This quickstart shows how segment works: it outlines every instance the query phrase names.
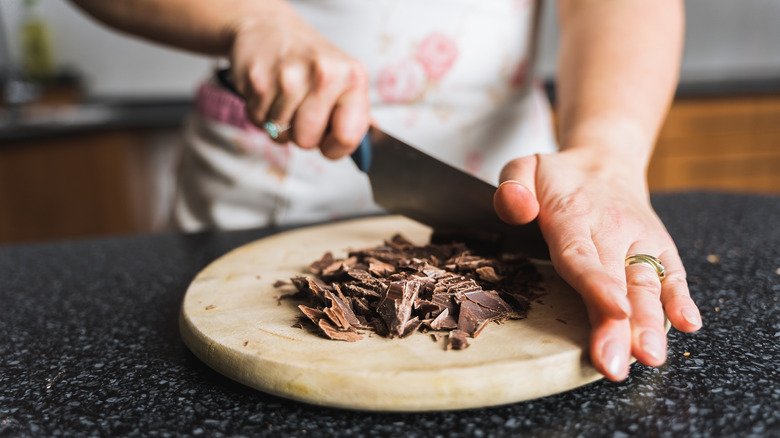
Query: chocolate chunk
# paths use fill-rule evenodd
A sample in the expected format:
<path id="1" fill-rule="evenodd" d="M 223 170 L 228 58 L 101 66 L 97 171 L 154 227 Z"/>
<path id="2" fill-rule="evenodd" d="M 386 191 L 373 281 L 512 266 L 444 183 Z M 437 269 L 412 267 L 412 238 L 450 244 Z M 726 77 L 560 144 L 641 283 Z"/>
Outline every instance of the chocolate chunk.
<path id="1" fill-rule="evenodd" d="M 367 257 L 366 260 L 368 263 L 368 271 L 372 274 L 377 277 L 386 277 L 394 273 L 395 273 L 396 269 L 392 264 L 386 263 L 372 257 Z"/>
<path id="2" fill-rule="evenodd" d="M 475 338 L 488 322 L 502 318 L 506 318 L 506 312 L 499 311 L 485 308 L 471 301 L 464 301 L 460 307 L 460 312 L 458 320 L 458 329 L 464 332 L 469 336 Z"/>
<path id="3" fill-rule="evenodd" d="M 326 267 L 331 265 L 335 260 L 333 254 L 330 252 L 326 252 L 320 260 L 314 262 L 310 265 L 309 270 L 312 274 L 321 275 L 322 272 Z"/>
<path id="4" fill-rule="evenodd" d="M 429 326 L 434 330 L 454 329 L 458 327 L 458 323 L 455 319 L 449 312 L 449 309 L 445 308 L 439 315 L 430 322 Z"/>
<path id="5" fill-rule="evenodd" d="M 324 334 L 331 339 L 336 340 L 340 340 L 350 342 L 355 342 L 364 338 L 355 331 L 345 330 L 346 331 L 339 330 L 331 324 L 325 319 L 321 319 L 317 324 Z"/>
<path id="6" fill-rule="evenodd" d="M 303 305 L 299 305 L 298 307 L 313 323 L 317 324 L 322 319 L 327 318 L 327 315 L 323 311 L 316 309 Z"/>
<path id="7" fill-rule="evenodd" d="M 485 281 L 493 283 L 498 283 L 502 281 L 503 277 L 498 275 L 494 267 L 490 266 L 483 266 L 476 269 L 476 273 L 478 274 L 479 278 Z"/>
<path id="8" fill-rule="evenodd" d="M 469 344 L 466 333 L 458 329 L 449 332 L 447 343 L 445 347 L 447 350 L 462 350 L 468 348 Z"/>
<path id="9" fill-rule="evenodd" d="M 410 319 L 413 305 L 421 286 L 420 282 L 412 280 L 403 282 L 393 282 L 387 289 L 384 297 L 378 307 L 378 311 L 388 328 L 391 337 L 403 336 L 407 323 Z"/>
<path id="10" fill-rule="evenodd" d="M 299 291 L 309 298 L 310 301 L 323 305 L 327 304 L 324 294 L 325 290 L 330 290 L 331 288 L 321 280 L 305 276 L 297 276 L 290 279 Z"/>

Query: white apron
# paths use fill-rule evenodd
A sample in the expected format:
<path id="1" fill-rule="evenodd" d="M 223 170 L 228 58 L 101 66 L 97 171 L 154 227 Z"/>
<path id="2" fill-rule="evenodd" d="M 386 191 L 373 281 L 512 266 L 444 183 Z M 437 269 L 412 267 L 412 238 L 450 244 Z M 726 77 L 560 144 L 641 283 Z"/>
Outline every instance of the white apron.
<path id="1" fill-rule="evenodd" d="M 371 115 L 379 127 L 434 156 L 496 185 L 501 168 L 512 158 L 556 151 L 548 103 L 539 85 L 528 80 L 534 8 L 532 0 L 291 0 L 301 16 L 332 42 L 367 66 L 371 80 Z M 232 229 L 281 224 L 315 222 L 380 211 L 372 200 L 369 182 L 348 157 L 337 161 L 326 160 L 317 150 L 303 150 L 292 145 L 280 146 L 246 120 L 241 101 L 211 81 L 198 89 L 197 108 L 185 130 L 186 147 L 180 170 L 174 218 L 179 227 L 190 232 L 209 227 Z"/>

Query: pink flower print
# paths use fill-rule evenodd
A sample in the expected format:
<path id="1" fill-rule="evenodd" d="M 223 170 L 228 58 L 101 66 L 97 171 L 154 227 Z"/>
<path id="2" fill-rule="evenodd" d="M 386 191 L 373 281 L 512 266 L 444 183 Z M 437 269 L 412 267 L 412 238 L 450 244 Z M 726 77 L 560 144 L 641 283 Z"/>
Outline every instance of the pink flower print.
<path id="1" fill-rule="evenodd" d="M 526 85 L 528 72 L 527 71 L 527 64 L 525 60 L 521 60 L 518 64 L 510 79 L 509 83 L 510 87 L 515 89 L 519 89 Z"/>
<path id="2" fill-rule="evenodd" d="M 466 154 L 465 160 L 465 167 L 467 172 L 472 175 L 477 175 L 480 171 L 483 165 L 484 159 L 483 155 L 477 151 L 471 151 Z"/>
<path id="3" fill-rule="evenodd" d="M 387 103 L 408 103 L 417 99 L 421 94 L 424 88 L 426 82 L 425 71 L 422 66 L 418 62 L 411 60 L 403 60 L 395 64 L 387 66 L 381 70 L 377 78 L 377 87 L 381 100 Z"/>
<path id="4" fill-rule="evenodd" d="M 531 6 L 532 5 L 534 0 L 514 0 L 514 9 L 518 11 L 525 9 Z"/>
<path id="5" fill-rule="evenodd" d="M 423 40 L 418 47 L 416 59 L 421 63 L 430 79 L 435 80 L 440 80 L 451 68 L 455 62 L 458 56 L 458 48 L 456 42 L 448 36 L 440 33 L 432 33 Z"/>

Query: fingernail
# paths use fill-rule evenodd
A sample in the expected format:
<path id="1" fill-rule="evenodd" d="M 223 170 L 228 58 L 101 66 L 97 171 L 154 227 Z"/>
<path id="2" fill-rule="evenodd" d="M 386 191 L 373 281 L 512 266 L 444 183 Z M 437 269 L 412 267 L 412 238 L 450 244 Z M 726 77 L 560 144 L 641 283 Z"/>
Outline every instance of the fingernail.
<path id="1" fill-rule="evenodd" d="M 682 317 L 689 323 L 698 327 L 700 326 L 702 322 L 699 313 L 694 309 L 686 307 L 681 310 Z"/>
<path id="2" fill-rule="evenodd" d="M 665 358 L 665 349 L 663 340 L 657 332 L 650 330 L 645 330 L 640 337 L 640 343 L 645 352 L 657 360 L 660 361 Z"/>
<path id="3" fill-rule="evenodd" d="M 525 187 L 525 185 L 518 181 L 514 180 L 507 180 L 503 182 L 498 186 L 500 187 L 507 184 L 513 184 Z"/>
<path id="4" fill-rule="evenodd" d="M 604 362 L 607 373 L 614 378 L 620 378 L 624 376 L 627 365 L 627 355 L 621 343 L 615 340 L 612 340 L 605 343 L 602 352 L 602 359 Z"/>

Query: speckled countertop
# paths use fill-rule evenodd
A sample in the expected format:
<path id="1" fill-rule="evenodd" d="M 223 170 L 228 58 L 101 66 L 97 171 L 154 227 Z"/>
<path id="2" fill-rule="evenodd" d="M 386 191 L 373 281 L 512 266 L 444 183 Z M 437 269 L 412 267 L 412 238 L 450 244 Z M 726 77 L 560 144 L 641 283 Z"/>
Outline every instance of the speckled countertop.
<path id="1" fill-rule="evenodd" d="M 192 235 L 172 234 L 0 247 L 0 435 L 15 436 L 183 436 L 395 436 L 414 437 L 459 436 L 780 436 L 780 198 L 713 194 L 683 194 L 654 197 L 653 202 L 675 239 L 688 270 L 691 290 L 702 311 L 705 327 L 697 334 L 670 333 L 668 364 L 656 370 L 635 364 L 628 379 L 620 384 L 602 381 L 562 394 L 519 404 L 469 411 L 416 414 L 379 414 L 315 407 L 274 397 L 239 385 L 210 370 L 188 351 L 178 336 L 177 318 L 180 302 L 191 278 L 206 264 L 236 246 L 278 231 L 269 229 Z"/>

